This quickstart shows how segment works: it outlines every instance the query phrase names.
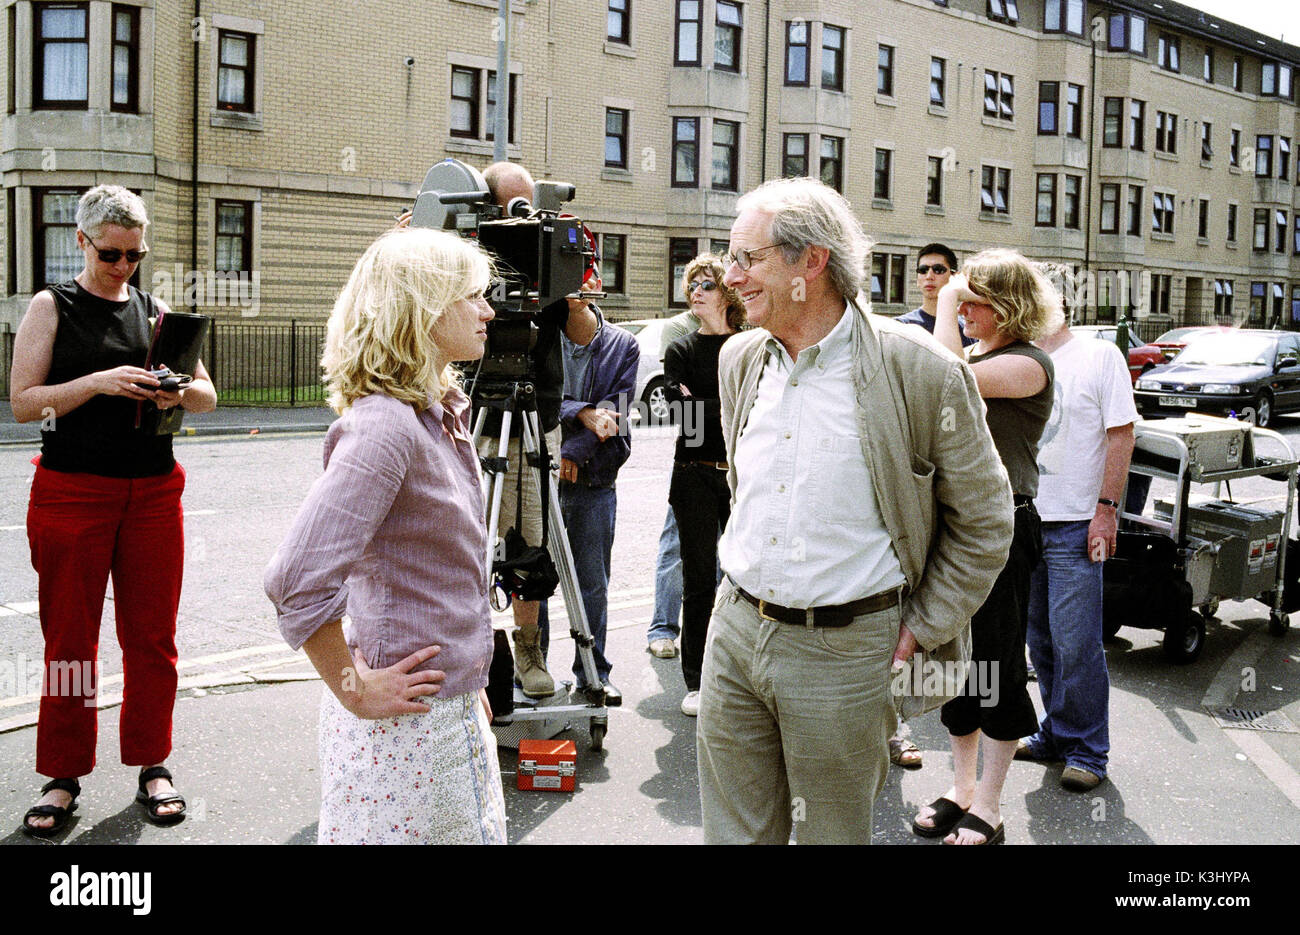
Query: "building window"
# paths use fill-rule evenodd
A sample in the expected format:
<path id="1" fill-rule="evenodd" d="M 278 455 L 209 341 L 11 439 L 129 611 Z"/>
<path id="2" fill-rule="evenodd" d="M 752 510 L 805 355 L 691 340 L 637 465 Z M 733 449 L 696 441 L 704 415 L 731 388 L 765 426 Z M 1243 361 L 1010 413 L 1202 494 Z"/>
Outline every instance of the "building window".
<path id="1" fill-rule="evenodd" d="M 1209 162 L 1212 158 L 1213 154 L 1212 143 L 1212 124 L 1204 121 L 1201 125 L 1201 162 Z"/>
<path id="2" fill-rule="evenodd" d="M 252 203 L 243 201 L 216 201 L 215 270 L 223 272 L 251 272 L 252 260 Z"/>
<path id="3" fill-rule="evenodd" d="M 479 79 L 479 70 L 453 66 L 451 79 L 450 128 L 450 135 L 454 137 L 478 138 L 479 134 L 479 108 L 477 91 Z"/>
<path id="4" fill-rule="evenodd" d="M 1127 218 L 1126 231 L 1128 235 L 1141 237 L 1142 230 L 1143 186 L 1130 185 L 1127 209 Z"/>
<path id="5" fill-rule="evenodd" d="M 905 300 L 905 279 L 908 256 L 902 254 L 873 254 L 872 259 L 871 290 L 872 302 L 886 304 L 902 304 Z"/>
<path id="6" fill-rule="evenodd" d="M 114 5 L 112 9 L 112 66 L 111 109 L 120 112 L 135 113 L 138 109 L 138 85 L 139 53 L 138 8 Z"/>
<path id="7" fill-rule="evenodd" d="M 1014 76 L 985 70 L 984 115 L 990 117 L 1007 120 L 1014 119 Z"/>
<path id="8" fill-rule="evenodd" d="M 1256 252 L 1268 252 L 1269 245 L 1268 208 L 1255 208 L 1254 214 L 1252 249 Z"/>
<path id="9" fill-rule="evenodd" d="M 1198 217 L 1198 239 L 1208 239 L 1208 233 L 1209 205 L 1209 199 L 1199 198 Z"/>
<path id="10" fill-rule="evenodd" d="M 1145 38 L 1146 20 L 1144 16 L 1128 13 L 1116 13 L 1109 16 L 1108 47 L 1111 51 L 1127 51 L 1146 56 Z"/>
<path id="11" fill-rule="evenodd" d="M 1153 196 L 1152 232 L 1172 235 L 1174 231 L 1174 208 L 1175 202 L 1173 194 L 1156 192 Z"/>
<path id="12" fill-rule="evenodd" d="M 605 148 L 604 163 L 606 167 L 626 169 L 628 165 L 627 154 L 629 113 L 626 109 L 606 108 L 605 135 Z"/>
<path id="13" fill-rule="evenodd" d="M 1172 288 L 1172 276 L 1168 274 L 1152 274 L 1151 279 L 1152 298 L 1151 303 L 1151 313 L 1161 315 L 1168 315 L 1170 310 L 1170 303 Z"/>
<path id="14" fill-rule="evenodd" d="M 1232 73 L 1232 88 L 1237 91 L 1242 91 L 1242 76 L 1243 72 L 1242 63 L 1242 58 L 1236 55 L 1233 60 Z"/>
<path id="15" fill-rule="evenodd" d="M 677 0 L 676 6 L 675 44 L 674 66 L 698 66 L 700 62 L 700 41 L 701 21 L 700 0 Z"/>
<path id="16" fill-rule="evenodd" d="M 1176 139 L 1177 115 L 1157 111 L 1155 151 L 1176 154 Z"/>
<path id="17" fill-rule="evenodd" d="M 877 94 L 892 97 L 894 84 L 894 47 L 881 44 L 878 48 Z"/>
<path id="18" fill-rule="evenodd" d="M 1002 215 L 1009 215 L 1010 169 L 984 165 L 981 171 L 981 210 Z"/>
<path id="19" fill-rule="evenodd" d="M 485 95 L 486 105 L 484 137 L 487 141 L 495 141 L 496 113 L 497 75 L 495 70 L 486 72 L 486 88 Z M 507 116 L 507 139 L 510 144 L 517 143 L 516 121 L 517 103 L 517 74 L 509 74 L 508 89 L 509 104 Z"/>
<path id="20" fill-rule="evenodd" d="M 33 107 L 39 109 L 85 109 L 88 105 L 88 67 L 89 51 L 86 4 L 37 4 L 33 10 L 35 29 L 33 41 L 34 80 L 33 91 Z M 11 36 L 9 47 L 11 56 L 14 48 Z"/>
<path id="21" fill-rule="evenodd" d="M 1130 100 L 1129 139 L 1129 148 L 1141 152 L 1144 148 L 1144 123 L 1145 105 L 1142 100 Z"/>
<path id="22" fill-rule="evenodd" d="M 785 61 L 785 84 L 789 86 L 805 86 L 809 85 L 808 32 L 808 24 L 803 21 L 787 22 Z"/>
<path id="23" fill-rule="evenodd" d="M 609 0 L 607 16 L 607 40 L 622 44 L 630 44 L 630 30 L 631 26 L 630 5 L 630 0 Z"/>
<path id="24" fill-rule="evenodd" d="M 1056 226 L 1057 176 L 1053 173 L 1038 173 L 1037 178 L 1037 191 L 1035 225 L 1041 227 L 1052 227 Z"/>
<path id="25" fill-rule="evenodd" d="M 673 187 L 698 187 L 699 147 L 698 143 L 699 129 L 699 117 L 674 117 L 673 122 L 673 141 L 672 178 L 671 183 Z"/>
<path id="26" fill-rule="evenodd" d="M 1180 72 L 1180 46 L 1178 37 L 1162 33 L 1158 39 L 1157 61 L 1158 67 L 1174 72 Z"/>
<path id="27" fill-rule="evenodd" d="M 1293 217 L 1294 222 L 1293 243 L 1293 253 L 1300 256 L 1300 212 L 1297 212 Z"/>
<path id="28" fill-rule="evenodd" d="M 1256 281 L 1251 284 L 1250 316 L 1249 324 L 1253 326 L 1259 326 L 1263 324 L 1266 311 L 1266 283 Z"/>
<path id="29" fill-rule="evenodd" d="M 819 169 L 821 181 L 838 192 L 843 192 L 843 138 L 830 136 L 822 136 L 820 140 L 820 165 Z"/>
<path id="30" fill-rule="evenodd" d="M 1228 205 L 1227 222 L 1227 230 L 1226 243 L 1234 243 L 1237 241 L 1237 223 L 1238 205 L 1234 204 Z"/>
<path id="31" fill-rule="evenodd" d="M 1269 177 L 1272 173 L 1272 135 L 1267 135 L 1257 135 L 1255 173 L 1256 177 Z"/>
<path id="32" fill-rule="evenodd" d="M 245 112 L 255 112 L 253 99 L 255 84 L 254 36 L 250 34 L 221 30 L 219 34 L 219 58 L 217 84 L 217 109 Z"/>
<path id="33" fill-rule="evenodd" d="M 1203 79 L 1208 83 L 1213 83 L 1214 79 L 1214 57 L 1212 48 L 1206 45 L 1203 55 Z"/>
<path id="34" fill-rule="evenodd" d="M 1264 62 L 1261 69 L 1260 92 L 1262 96 L 1278 97 L 1287 100 L 1292 100 L 1292 65 L 1273 62 Z"/>
<path id="35" fill-rule="evenodd" d="M 1121 126 L 1123 102 L 1123 98 L 1117 97 L 1106 97 L 1104 101 L 1103 134 L 1103 146 L 1109 148 L 1117 148 L 1121 146 Z"/>
<path id="36" fill-rule="evenodd" d="M 809 144 L 809 135 L 805 133 L 793 133 L 783 135 L 783 155 L 782 176 L 787 177 L 803 177 L 809 174 L 808 148 Z"/>
<path id="37" fill-rule="evenodd" d="M 1235 167 L 1240 167 L 1240 147 L 1241 131 L 1235 128 L 1230 130 L 1230 147 L 1229 156 L 1230 166 Z"/>
<path id="38" fill-rule="evenodd" d="M 1217 319 L 1222 319 L 1230 317 L 1232 313 L 1233 287 L 1233 281 L 1229 279 L 1215 279 L 1214 284 L 1214 313 Z"/>
<path id="39" fill-rule="evenodd" d="M 946 106 L 946 60 L 939 58 L 932 58 L 930 70 L 930 103 L 935 106 L 942 107 Z"/>
<path id="40" fill-rule="evenodd" d="M 987 10 L 989 18 L 996 21 L 1012 24 L 1018 23 L 1019 16 L 1017 0 L 987 0 Z"/>
<path id="41" fill-rule="evenodd" d="M 714 67 L 719 70 L 734 72 L 739 72 L 742 28 L 741 4 L 724 0 L 717 0 L 714 45 Z"/>
<path id="42" fill-rule="evenodd" d="M 824 24 L 822 28 L 822 63 L 821 84 L 822 88 L 841 92 L 844 88 L 844 48 L 845 32 L 843 28 Z"/>
<path id="43" fill-rule="evenodd" d="M 1075 35 L 1083 35 L 1083 0 L 1046 0 L 1044 23 L 1044 32 L 1064 32 Z"/>
<path id="44" fill-rule="evenodd" d="M 890 200 L 892 196 L 891 174 L 892 158 L 892 153 L 889 149 L 877 148 L 875 152 L 873 198 L 880 200 Z"/>
<path id="45" fill-rule="evenodd" d="M 1081 190 L 1082 176 L 1067 174 L 1064 177 L 1064 184 L 1062 214 L 1062 226 L 1067 229 L 1080 230 L 1081 204 Z"/>
<path id="46" fill-rule="evenodd" d="M 34 241 L 34 292 L 47 286 L 71 280 L 80 272 L 85 259 L 76 243 L 75 211 L 81 192 L 77 190 L 33 190 L 35 215 L 37 220 Z M 13 189 L 7 195 L 13 199 Z"/>
<path id="47" fill-rule="evenodd" d="M 1069 138 L 1082 138 L 1082 86 L 1070 83 L 1066 85 L 1066 98 L 1064 128 L 1065 133 Z"/>
<path id="48" fill-rule="evenodd" d="M 1120 185 L 1112 183 L 1102 183 L 1100 187 L 1100 224 L 1099 231 L 1103 234 L 1118 234 L 1119 193 Z"/>
<path id="49" fill-rule="evenodd" d="M 605 292 L 621 294 L 626 292 L 625 276 L 626 262 L 626 236 L 619 234 L 600 234 L 601 273 L 602 287 Z"/>
<path id="50" fill-rule="evenodd" d="M 1285 181 L 1289 180 L 1290 144 L 1289 138 L 1280 135 L 1278 139 L 1277 152 L 1278 178 Z"/>
<path id="51" fill-rule="evenodd" d="M 1056 135 L 1058 131 L 1058 116 L 1060 84 L 1054 81 L 1044 81 L 1039 83 L 1038 135 Z"/>
<path id="52" fill-rule="evenodd" d="M 926 202 L 927 206 L 942 207 L 942 184 L 943 162 L 942 157 L 930 156 L 928 160 L 927 177 L 927 191 Z"/>
<path id="53" fill-rule="evenodd" d="M 686 267 L 697 254 L 697 241 L 693 238 L 669 238 L 669 262 L 668 303 L 670 307 L 685 307 L 687 303 L 680 285 L 683 279 Z"/>
<path id="54" fill-rule="evenodd" d="M 738 158 L 739 126 L 738 122 L 714 119 L 713 124 L 711 187 L 716 190 L 729 191 L 736 191 L 738 182 Z"/>
<path id="55" fill-rule="evenodd" d="M 1282 254 L 1286 254 L 1286 244 L 1288 229 L 1288 215 L 1286 210 L 1280 209 L 1274 209 L 1275 235 L 1274 249 L 1276 253 Z"/>

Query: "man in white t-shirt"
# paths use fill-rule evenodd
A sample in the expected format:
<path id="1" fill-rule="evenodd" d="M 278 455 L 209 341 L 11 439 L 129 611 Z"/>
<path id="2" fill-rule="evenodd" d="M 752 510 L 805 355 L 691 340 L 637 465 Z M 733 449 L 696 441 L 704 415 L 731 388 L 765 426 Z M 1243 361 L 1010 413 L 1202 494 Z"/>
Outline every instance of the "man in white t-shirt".
<path id="1" fill-rule="evenodd" d="M 1134 445 L 1133 424 L 1138 418 L 1125 359 L 1113 343 L 1073 337 L 1064 326 L 1038 342 L 1051 356 L 1056 375 L 1053 413 L 1043 433 L 1038 459 L 1041 479 L 1035 505 L 1043 521 L 1043 558 L 1032 577 L 1028 625 L 1028 645 L 1045 711 L 1037 734 L 1020 743 L 1016 758 L 1065 762 L 1061 785 L 1076 792 L 1096 787 L 1106 776 L 1108 751 L 1108 675 L 1102 643 L 1103 562 L 1115 553 L 1118 509 Z"/>

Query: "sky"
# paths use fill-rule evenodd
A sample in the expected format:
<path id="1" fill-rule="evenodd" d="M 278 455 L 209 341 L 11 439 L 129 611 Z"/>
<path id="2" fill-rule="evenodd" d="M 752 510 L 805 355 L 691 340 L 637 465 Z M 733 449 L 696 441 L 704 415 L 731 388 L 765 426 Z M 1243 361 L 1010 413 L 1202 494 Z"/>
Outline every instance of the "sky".
<path id="1" fill-rule="evenodd" d="M 1296 0 L 1180 0 L 1184 5 L 1199 9 L 1225 20 L 1247 27 L 1270 37 L 1282 39 L 1293 45 L 1300 45 L 1300 2 Z"/>

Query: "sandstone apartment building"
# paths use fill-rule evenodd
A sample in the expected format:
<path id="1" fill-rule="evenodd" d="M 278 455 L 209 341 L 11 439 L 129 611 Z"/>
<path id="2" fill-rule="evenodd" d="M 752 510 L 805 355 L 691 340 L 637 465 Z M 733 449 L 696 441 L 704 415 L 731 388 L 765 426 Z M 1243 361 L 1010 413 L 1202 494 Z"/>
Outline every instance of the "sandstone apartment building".
<path id="1" fill-rule="evenodd" d="M 876 310 L 900 312 L 918 302 L 912 270 L 917 245 L 942 239 L 963 254 L 990 245 L 1010 246 L 1085 274 L 1094 287 L 1076 310 L 1086 321 L 1111 320 L 1124 302 L 1163 323 L 1225 321 L 1292 326 L 1300 309 L 1300 134 L 1294 87 L 1300 49 L 1167 0 L 518 0 L 511 5 L 508 153 L 538 176 L 576 183 L 574 209 L 601 235 L 608 311 L 614 318 L 654 317 L 681 303 L 675 280 L 684 263 L 702 249 L 724 250 L 737 195 L 777 175 L 816 175 L 845 192 L 876 242 L 871 281 Z M 142 0 L 67 2 L 6 1 L 4 11 L 5 112 L 0 137 L 3 206 L 0 329 L 15 327 L 33 290 L 78 270 L 71 208 L 79 191 L 98 182 L 124 183 L 144 195 L 154 221 L 140 285 L 172 289 L 178 306 L 185 276 L 198 284 L 190 300 L 220 320 L 321 321 L 359 251 L 409 203 L 428 166 L 450 155 L 481 168 L 492 160 L 498 0 Z M 257 280 L 256 306 L 210 286 L 236 274 Z"/>

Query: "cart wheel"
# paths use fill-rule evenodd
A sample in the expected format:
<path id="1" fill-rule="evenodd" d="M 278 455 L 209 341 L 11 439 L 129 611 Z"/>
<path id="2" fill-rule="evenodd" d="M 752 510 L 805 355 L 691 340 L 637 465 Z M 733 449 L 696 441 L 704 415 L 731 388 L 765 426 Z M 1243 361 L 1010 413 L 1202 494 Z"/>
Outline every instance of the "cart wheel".
<path id="1" fill-rule="evenodd" d="M 599 723 L 593 720 L 590 724 L 590 748 L 592 751 L 599 752 L 603 750 L 603 742 L 607 732 L 607 724 L 603 723 Z"/>
<path id="2" fill-rule="evenodd" d="M 1271 612 L 1269 618 L 1269 631 L 1271 635 L 1278 637 L 1282 636 L 1290 629 L 1290 621 L 1289 614 L 1279 614 L 1275 612 Z"/>
<path id="3" fill-rule="evenodd" d="M 1104 639 L 1109 640 L 1114 638 L 1123 625 L 1123 619 L 1114 615 L 1108 616 L 1103 613 L 1103 635 Z"/>
<path id="4" fill-rule="evenodd" d="M 1205 619 L 1197 612 L 1188 610 L 1181 619 L 1176 619 L 1166 627 L 1163 642 L 1163 648 L 1166 658 L 1173 663 L 1183 665 L 1192 663 L 1199 657 L 1204 645 L 1206 634 Z"/>
<path id="5" fill-rule="evenodd" d="M 1207 619 L 1216 617 L 1220 605 L 1220 601 L 1217 597 L 1200 606 L 1200 613 Z"/>

